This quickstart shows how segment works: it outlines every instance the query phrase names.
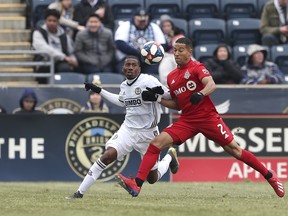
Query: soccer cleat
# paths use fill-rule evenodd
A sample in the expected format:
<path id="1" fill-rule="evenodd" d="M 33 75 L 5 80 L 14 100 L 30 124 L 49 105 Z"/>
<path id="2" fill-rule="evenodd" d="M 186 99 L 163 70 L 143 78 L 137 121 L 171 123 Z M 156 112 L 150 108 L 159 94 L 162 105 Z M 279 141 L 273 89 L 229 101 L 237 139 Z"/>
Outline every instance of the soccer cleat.
<path id="1" fill-rule="evenodd" d="M 120 174 L 117 174 L 115 177 L 115 178 L 120 186 L 124 188 L 131 196 L 132 194 L 132 197 L 137 197 L 140 192 L 141 188 L 137 186 L 136 182 L 134 178 L 127 178 Z"/>
<path id="2" fill-rule="evenodd" d="M 283 184 L 279 179 L 276 174 L 273 170 L 270 170 L 268 171 L 272 173 L 272 177 L 266 181 L 270 182 L 269 183 L 273 188 L 275 192 L 279 197 L 283 197 L 285 194 L 285 189 Z"/>
<path id="3" fill-rule="evenodd" d="M 172 157 L 172 159 L 169 165 L 169 167 L 172 173 L 175 174 L 176 174 L 179 168 L 179 162 L 178 162 L 176 149 L 172 147 L 170 147 L 167 153 L 168 154 Z"/>
<path id="4" fill-rule="evenodd" d="M 66 199 L 76 199 L 83 198 L 83 194 L 82 194 L 78 191 L 76 192 L 75 193 L 71 195 L 66 197 Z"/>

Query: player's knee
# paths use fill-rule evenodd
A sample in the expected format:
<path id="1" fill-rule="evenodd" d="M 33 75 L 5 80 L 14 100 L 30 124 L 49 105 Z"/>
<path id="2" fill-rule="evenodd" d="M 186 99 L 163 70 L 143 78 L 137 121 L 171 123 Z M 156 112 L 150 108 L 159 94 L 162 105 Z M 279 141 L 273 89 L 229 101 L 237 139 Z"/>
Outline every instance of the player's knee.
<path id="1" fill-rule="evenodd" d="M 100 160 L 106 165 L 107 165 L 113 162 L 117 159 L 117 154 L 116 150 L 114 151 L 115 150 L 110 151 L 112 150 L 108 150 L 101 156 Z"/>
<path id="2" fill-rule="evenodd" d="M 153 177 L 155 176 L 148 178 L 147 177 L 147 181 L 149 184 L 153 184 L 157 182 L 157 177 Z"/>

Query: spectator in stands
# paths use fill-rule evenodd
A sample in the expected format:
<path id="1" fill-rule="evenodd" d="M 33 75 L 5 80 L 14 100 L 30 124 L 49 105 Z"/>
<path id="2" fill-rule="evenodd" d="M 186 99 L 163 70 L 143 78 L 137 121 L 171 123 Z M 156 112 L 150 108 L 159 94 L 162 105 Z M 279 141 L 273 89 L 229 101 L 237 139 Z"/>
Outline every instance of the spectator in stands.
<path id="1" fill-rule="evenodd" d="M 72 41 L 70 37 L 66 34 L 64 30 L 59 24 L 60 12 L 54 9 L 47 9 L 45 15 L 45 24 L 33 32 L 32 41 L 32 45 L 35 50 L 43 51 L 47 52 L 54 58 L 55 64 L 55 72 L 73 72 L 78 65 L 77 59 L 73 54 L 74 50 Z M 36 72 L 49 72 L 50 68 L 46 66 L 36 69 Z M 47 56 L 37 56 L 35 61 L 48 61 Z M 42 79 L 38 79 L 40 83 L 45 83 L 46 81 Z"/>
<path id="2" fill-rule="evenodd" d="M 117 67 L 116 69 L 118 73 L 122 73 L 122 68 L 124 64 L 124 60 L 127 55 L 132 55 L 137 56 L 141 59 L 140 51 L 144 44 L 149 41 L 155 41 L 161 44 L 166 49 L 166 43 L 164 35 L 160 28 L 157 24 L 151 22 L 148 13 L 143 8 L 139 8 L 135 13 L 131 20 L 129 21 L 122 22 L 117 29 L 115 33 L 115 41 L 117 50 L 116 53 L 116 57 L 118 61 Z M 143 73 L 158 74 L 158 70 L 159 64 L 155 65 L 148 65 L 142 62 L 141 67 Z"/>
<path id="3" fill-rule="evenodd" d="M 250 44 L 247 50 L 247 60 L 245 65 L 241 67 L 242 73 L 243 71 L 244 76 L 241 82 L 241 83 L 246 84 L 281 84 L 285 82 L 283 73 L 280 70 L 276 64 L 272 62 L 266 61 L 267 53 L 267 52 L 264 47 L 261 46 L 256 44 Z"/>
<path id="4" fill-rule="evenodd" d="M 104 26 L 113 30 L 114 24 L 114 18 L 110 7 L 108 3 L 104 0 L 82 0 L 79 4 L 75 5 L 74 15 L 73 19 L 79 23 L 81 25 L 85 25 L 86 22 L 88 18 L 91 14 L 96 14 L 101 18 L 101 22 L 105 25 Z"/>
<path id="5" fill-rule="evenodd" d="M 36 108 L 36 106 L 38 101 L 37 98 L 36 94 L 32 88 L 25 88 L 19 101 L 20 107 L 15 109 L 12 113 L 15 114 L 44 114 L 44 112 L 40 110 L 42 109 Z"/>
<path id="6" fill-rule="evenodd" d="M 113 70 L 112 66 L 111 66 L 114 59 L 115 51 L 115 46 L 112 31 L 102 25 L 100 17 L 96 13 L 89 16 L 87 23 L 87 29 L 81 32 L 77 33 L 75 41 L 75 54 L 79 62 L 80 66 L 80 71 L 85 74 L 91 74 L 101 72 L 112 72 Z"/>
<path id="7" fill-rule="evenodd" d="M 72 0 L 55 0 L 55 2 L 50 4 L 48 7 L 50 9 L 55 9 L 59 11 L 61 15 L 59 22 L 62 27 L 64 27 L 65 30 L 68 35 L 72 38 L 74 34 L 74 30 L 83 31 L 85 28 L 85 26 L 81 25 L 76 21 L 73 20 L 74 12 L 74 8 L 72 2 Z"/>
<path id="8" fill-rule="evenodd" d="M 262 35 L 262 45 L 271 46 L 286 43 L 288 42 L 288 23 L 287 10 L 288 10 L 287 6 L 288 0 L 275 0 L 273 1 L 269 1 L 264 5 L 263 10 L 261 16 L 260 31 Z"/>
<path id="9" fill-rule="evenodd" d="M 160 17 L 160 27 L 162 31 L 164 34 L 166 42 L 166 49 L 168 53 L 173 53 L 173 41 L 175 41 L 174 37 L 179 37 L 179 35 L 185 36 L 186 32 L 182 29 L 178 28 L 173 22 L 171 17 L 170 16 L 165 14 Z"/>
<path id="10" fill-rule="evenodd" d="M 0 104 L 0 114 L 6 114 L 7 113 L 6 109 L 4 109 Z"/>
<path id="11" fill-rule="evenodd" d="M 213 53 L 213 58 L 208 59 L 203 62 L 207 69 L 208 69 L 216 84 L 239 84 L 243 76 L 239 65 L 231 59 L 231 54 L 230 47 L 226 44 L 222 43 L 217 47 Z"/>
<path id="12" fill-rule="evenodd" d="M 173 21 L 169 15 L 162 15 L 160 18 L 160 27 L 165 37 L 166 43 L 166 51 L 164 56 L 162 60 L 159 65 L 159 77 L 160 81 L 163 85 L 167 86 L 167 76 L 172 70 L 176 68 L 177 65 L 175 61 L 173 53 L 174 51 L 173 46 L 176 40 L 181 37 L 184 37 L 186 33 L 183 29 L 181 29 L 174 25 Z"/>
<path id="13" fill-rule="evenodd" d="M 80 112 L 83 113 L 92 113 L 90 112 L 97 113 L 109 113 L 109 108 L 105 102 L 104 101 L 101 95 L 92 91 L 90 91 L 89 94 L 89 99 L 84 107 L 81 108 Z M 99 80 L 95 80 L 92 82 L 94 85 L 101 86 L 101 81 Z"/>

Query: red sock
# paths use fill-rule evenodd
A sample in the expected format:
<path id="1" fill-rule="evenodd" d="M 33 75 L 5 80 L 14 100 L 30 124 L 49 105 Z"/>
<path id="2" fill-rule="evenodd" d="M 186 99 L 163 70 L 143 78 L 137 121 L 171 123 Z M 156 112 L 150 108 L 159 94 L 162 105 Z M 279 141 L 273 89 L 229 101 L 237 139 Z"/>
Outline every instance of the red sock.
<path id="1" fill-rule="evenodd" d="M 259 172 L 265 177 L 268 173 L 268 171 L 266 167 L 255 157 L 255 155 L 250 152 L 243 149 L 242 152 L 242 154 L 240 160 L 254 169 Z"/>
<path id="2" fill-rule="evenodd" d="M 151 144 L 150 144 L 147 150 L 147 151 L 144 156 L 139 168 L 138 173 L 136 178 L 138 178 L 144 181 L 145 181 L 150 171 L 155 164 L 158 158 L 160 153 L 160 149 L 155 146 Z"/>

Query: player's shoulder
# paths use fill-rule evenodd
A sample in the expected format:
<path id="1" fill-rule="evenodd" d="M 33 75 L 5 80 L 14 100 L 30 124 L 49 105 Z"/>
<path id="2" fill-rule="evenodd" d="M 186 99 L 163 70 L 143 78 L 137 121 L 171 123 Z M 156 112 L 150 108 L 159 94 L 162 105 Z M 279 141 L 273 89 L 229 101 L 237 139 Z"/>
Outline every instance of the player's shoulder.
<path id="1" fill-rule="evenodd" d="M 154 80 L 155 82 L 155 80 L 159 81 L 155 76 L 148 74 L 140 74 L 139 79 L 140 80 L 142 81 L 143 80 L 147 81 L 145 80 L 149 81 L 148 82 L 152 80 Z"/>

